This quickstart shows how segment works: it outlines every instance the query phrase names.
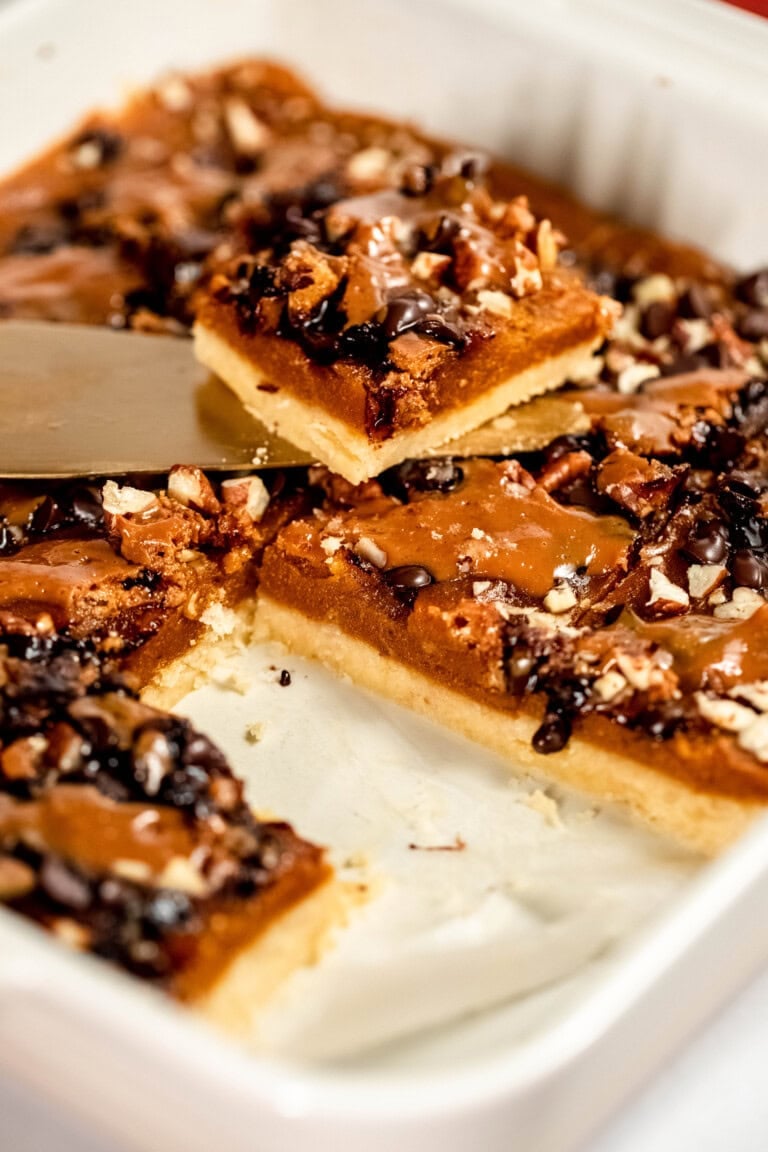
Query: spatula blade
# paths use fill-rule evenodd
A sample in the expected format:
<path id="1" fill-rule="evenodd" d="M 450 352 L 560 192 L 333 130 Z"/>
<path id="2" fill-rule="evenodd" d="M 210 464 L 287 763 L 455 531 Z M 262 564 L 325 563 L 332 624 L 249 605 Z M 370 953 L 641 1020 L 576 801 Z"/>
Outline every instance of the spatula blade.
<path id="1" fill-rule="evenodd" d="M 50 478 L 166 471 L 176 463 L 194 463 L 208 470 L 237 470 L 309 463 L 309 457 L 272 433 L 247 413 L 230 391 L 194 360 L 191 341 L 172 336 L 115 331 L 98 327 L 13 320 L 0 321 L 0 476 L 7 478 Z"/>

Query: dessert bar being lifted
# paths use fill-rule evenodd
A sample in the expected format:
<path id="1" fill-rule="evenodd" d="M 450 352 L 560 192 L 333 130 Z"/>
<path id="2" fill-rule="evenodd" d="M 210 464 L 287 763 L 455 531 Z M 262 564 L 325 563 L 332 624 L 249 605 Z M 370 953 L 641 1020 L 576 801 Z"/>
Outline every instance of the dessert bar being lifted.
<path id="1" fill-rule="evenodd" d="M 287 219 L 282 211 L 247 227 L 245 248 L 214 273 L 197 303 L 196 356 L 231 386 L 252 413 L 350 481 L 358 482 L 487 422 L 510 407 L 589 373 L 592 354 L 609 332 L 617 307 L 591 292 L 573 272 L 557 266 L 557 236 L 548 220 L 536 221 L 524 196 L 507 202 L 490 196 L 478 159 L 450 153 L 439 164 L 419 165 L 392 173 L 400 186 L 349 197 L 339 187 L 331 204 L 318 206 L 313 188 Z"/>

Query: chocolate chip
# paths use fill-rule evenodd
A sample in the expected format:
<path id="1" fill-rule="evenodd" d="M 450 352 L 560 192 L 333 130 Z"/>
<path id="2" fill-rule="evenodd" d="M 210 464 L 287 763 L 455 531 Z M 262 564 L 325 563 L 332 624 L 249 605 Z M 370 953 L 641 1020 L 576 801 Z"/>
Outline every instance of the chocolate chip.
<path id="1" fill-rule="evenodd" d="M 742 519 L 734 519 L 730 532 L 732 542 L 735 547 L 745 549 L 757 549 L 761 550 L 768 546 L 768 523 L 756 517 L 747 517 Z"/>
<path id="2" fill-rule="evenodd" d="M 403 174 L 401 184 L 401 191 L 404 195 L 415 197 L 427 195 L 431 189 L 438 171 L 436 166 L 432 164 L 415 164 L 409 166 Z"/>
<path id="3" fill-rule="evenodd" d="M 92 188 L 83 191 L 79 196 L 65 198 L 56 203 L 57 210 L 62 219 L 71 225 L 80 228 L 83 214 L 104 208 L 107 198 L 104 188 Z"/>
<path id="4" fill-rule="evenodd" d="M 617 290 L 617 283 L 618 279 L 616 274 L 613 270 L 606 268 L 599 268 L 591 271 L 588 275 L 588 284 L 596 293 L 609 296 L 618 299 Z"/>
<path id="5" fill-rule="evenodd" d="M 58 502 L 47 494 L 31 513 L 27 527 L 32 535 L 43 535 L 61 525 L 64 519 L 64 513 Z"/>
<path id="6" fill-rule="evenodd" d="M 344 330 L 338 338 L 338 351 L 341 358 L 354 358 L 370 366 L 379 366 L 386 360 L 387 352 L 387 341 L 382 326 L 374 321 L 367 321 Z"/>
<path id="7" fill-rule="evenodd" d="M 324 235 L 322 226 L 320 221 L 310 216 L 305 216 L 301 205 L 291 205 L 287 210 L 285 216 L 285 226 L 292 236 L 306 240 L 317 247 L 322 243 Z"/>
<path id="8" fill-rule="evenodd" d="M 209 774 L 228 774 L 227 762 L 222 752 L 208 738 L 193 730 L 185 723 L 180 732 L 175 734 L 175 738 L 182 748 L 181 755 L 184 765 L 190 768 L 194 766 Z"/>
<path id="9" fill-rule="evenodd" d="M 40 886 L 54 902 L 74 911 L 83 911 L 90 906 L 92 898 L 90 883 L 75 870 L 57 858 L 48 856 L 44 861 L 39 876 Z"/>
<path id="10" fill-rule="evenodd" d="M 488 170 L 490 163 L 490 159 L 487 154 L 478 152 L 473 152 L 457 156 L 459 163 L 459 175 L 465 180 L 474 182 L 481 178 Z M 453 160 L 453 156 L 447 159 Z"/>
<path id="11" fill-rule="evenodd" d="M 458 320 L 453 321 L 436 313 L 428 315 L 415 326 L 415 330 L 421 335 L 440 342 L 452 345 L 458 348 L 463 348 L 467 342 L 467 337 Z"/>
<path id="12" fill-rule="evenodd" d="M 665 301 L 655 301 L 648 306 L 642 314 L 640 322 L 640 329 L 643 336 L 647 339 L 652 341 L 669 333 L 672 329 L 676 316 L 676 310 L 674 305 Z"/>
<path id="13" fill-rule="evenodd" d="M 460 223 L 456 217 L 442 213 L 427 225 L 422 234 L 422 240 L 417 247 L 449 256 L 453 253 L 453 243 L 461 229 Z"/>
<path id="14" fill-rule="evenodd" d="M 696 371 L 707 365 L 707 360 L 697 354 L 683 354 L 669 363 L 662 363 L 660 366 L 661 375 L 665 377 L 678 375 Z"/>
<path id="15" fill-rule="evenodd" d="M 538 661 L 526 643 L 518 637 L 513 637 L 511 650 L 505 661 L 505 667 L 507 679 L 507 687 L 510 692 L 519 695 L 526 691 L 534 691 L 536 686 L 536 678 L 535 674 Z"/>
<path id="16" fill-rule="evenodd" d="M 126 577 L 121 583 L 122 588 L 128 591 L 137 588 L 141 588 L 151 591 L 155 590 L 162 582 L 162 575 L 157 571 L 146 568 L 140 569 L 136 576 Z"/>
<path id="17" fill-rule="evenodd" d="M 287 669 L 283 669 L 280 673 L 279 680 L 279 685 L 285 687 L 290 686 L 291 682 L 291 674 Z"/>
<path id="18" fill-rule="evenodd" d="M 708 467 L 718 471 L 734 466 L 744 451 L 745 443 L 745 437 L 739 431 L 726 427 L 716 426 L 709 429 L 704 447 L 704 462 Z"/>
<path id="19" fill-rule="evenodd" d="M 732 366 L 734 362 L 728 345 L 724 343 L 712 342 L 704 346 L 699 350 L 698 355 L 702 360 L 704 364 L 717 369 L 723 369 Z"/>
<path id="20" fill-rule="evenodd" d="M 414 290 L 397 297 L 389 303 L 383 322 L 383 331 L 387 340 L 391 340 L 413 328 L 429 314 L 435 311 L 436 304 L 433 298 L 427 293 L 418 290 Z"/>
<path id="21" fill-rule="evenodd" d="M 385 490 L 394 491 L 394 494 L 407 497 L 411 492 L 420 493 L 435 492 L 445 494 L 454 490 L 463 481 L 464 471 L 450 456 L 428 460 L 409 460 L 393 469 L 383 477 Z"/>
<path id="22" fill-rule="evenodd" d="M 731 471 L 723 481 L 730 491 L 739 493 L 751 499 L 755 499 L 768 489 L 768 477 L 764 476 L 757 472 L 740 469 Z"/>
<path id="23" fill-rule="evenodd" d="M 143 911 L 143 919 L 154 928 L 163 931 L 178 929 L 187 923 L 193 915 L 193 906 L 188 896 L 181 892 L 173 890 L 161 890 L 148 901 Z"/>
<path id="24" fill-rule="evenodd" d="M 250 271 L 248 275 L 248 292 L 253 301 L 266 297 L 272 297 L 280 294 L 280 290 L 275 285 L 275 270 L 264 264 L 256 264 Z"/>
<path id="25" fill-rule="evenodd" d="M 694 534 L 688 541 L 683 550 L 689 557 L 702 564 L 722 564 L 729 552 L 727 527 L 722 521 L 712 520 L 702 522 L 697 525 Z"/>
<path id="26" fill-rule="evenodd" d="M 734 406 L 734 421 L 740 432 L 747 437 L 754 437 L 763 432 L 768 426 L 768 382 L 764 380 L 751 380 L 740 394 L 737 402 Z"/>
<path id="27" fill-rule="evenodd" d="M 417 592 L 433 582 L 432 574 L 424 567 L 419 565 L 406 565 L 391 569 L 383 574 L 387 582 L 393 589 L 409 592 Z"/>
<path id="28" fill-rule="evenodd" d="M 558 437 L 548 445 L 545 455 L 547 464 L 551 464 L 563 456 L 573 452 L 584 451 L 596 457 L 600 451 L 595 436 L 591 433 L 581 435 L 573 434 L 565 434 Z"/>
<path id="29" fill-rule="evenodd" d="M 756 589 L 761 589 L 768 586 L 768 566 L 764 560 L 755 555 L 751 550 L 741 549 L 734 553 L 730 568 L 735 585 Z"/>
<path id="30" fill-rule="evenodd" d="M 104 519 L 101 497 L 97 490 L 82 486 L 72 490 L 69 499 L 72 517 L 76 522 L 86 527 L 94 529 L 101 527 Z"/>
<path id="31" fill-rule="evenodd" d="M 718 487 L 718 499 L 721 506 L 727 513 L 731 521 L 739 521 L 753 516 L 755 511 L 755 503 L 760 490 L 753 485 L 748 478 L 749 474 L 741 471 L 734 471 L 724 476 L 720 481 Z"/>
<path id="32" fill-rule="evenodd" d="M 768 308 L 768 268 L 764 268 L 739 280 L 735 287 L 735 293 L 738 298 L 752 307 L 759 308 Z"/>
<path id="33" fill-rule="evenodd" d="M 533 747 L 536 752 L 543 755 L 549 755 L 560 751 L 567 745 L 572 729 L 572 720 L 570 715 L 564 712 L 548 712 L 533 737 Z"/>
<path id="34" fill-rule="evenodd" d="M 608 295 L 623 303 L 628 303 L 631 299 L 637 278 L 618 273 L 614 268 L 594 264 L 590 270 L 588 277 L 589 286 L 596 292 L 600 294 Z"/>
<path id="35" fill-rule="evenodd" d="M 744 479 L 745 473 L 734 473 L 723 478 L 718 495 L 718 502 L 730 521 L 730 538 L 735 547 L 743 549 L 764 549 L 768 544 L 768 522 L 758 515 L 757 494 L 752 484 Z"/>
<path id="36" fill-rule="evenodd" d="M 739 319 L 737 326 L 739 335 L 744 339 L 754 342 L 758 342 L 764 339 L 768 339 L 768 307 L 761 309 L 752 309 Z"/>
<path id="37" fill-rule="evenodd" d="M 178 768 L 164 778 L 158 796 L 158 800 L 178 808 L 194 808 L 206 794 L 208 790 L 209 778 L 206 770 L 194 765 L 189 765 L 183 768 Z"/>
<path id="38" fill-rule="evenodd" d="M 640 729 L 651 738 L 658 741 L 669 740 L 674 734 L 685 722 L 685 716 L 682 706 L 677 701 L 667 701 L 661 703 L 652 709 L 648 709 L 640 713 L 635 719 L 632 726 Z"/>
<path id="39" fill-rule="evenodd" d="M 681 295 L 678 302 L 679 315 L 687 319 L 707 319 L 713 314 L 714 306 L 710 290 L 707 285 L 694 281 Z"/>

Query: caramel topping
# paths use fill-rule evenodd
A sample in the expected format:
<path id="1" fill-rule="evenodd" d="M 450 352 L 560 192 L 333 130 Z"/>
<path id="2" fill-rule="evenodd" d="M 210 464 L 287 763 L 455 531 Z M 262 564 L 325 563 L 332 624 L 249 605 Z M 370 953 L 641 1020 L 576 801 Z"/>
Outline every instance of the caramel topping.
<path id="1" fill-rule="evenodd" d="M 625 521 L 615 516 L 597 517 L 590 512 L 558 504 L 542 487 L 525 487 L 507 465 L 479 459 L 466 464 L 463 483 L 449 495 L 424 495 L 403 506 L 389 500 L 361 513 L 344 517 L 343 535 L 357 542 L 362 537 L 370 538 L 385 555 L 387 569 L 423 564 L 437 581 L 445 581 L 468 575 L 505 581 L 531 597 L 544 598 L 557 579 L 580 572 L 595 581 L 626 569 L 634 533 Z"/>
<path id="2" fill-rule="evenodd" d="M 600 415 L 626 411 L 651 411 L 674 416 L 682 405 L 721 412 L 728 407 L 729 397 L 738 392 L 748 380 L 748 375 L 740 370 L 702 370 L 650 381 L 638 392 L 630 396 L 614 391 L 593 389 L 581 390 L 575 396 L 590 414 Z"/>
<path id="3" fill-rule="evenodd" d="M 118 312 L 126 296 L 141 284 L 141 276 L 117 257 L 112 248 L 60 247 L 46 254 L 4 256 L 0 261 L 0 311 L 25 319 L 39 319 L 75 323 L 108 323 L 112 314 Z"/>
<path id="4" fill-rule="evenodd" d="M 159 875 L 174 857 L 189 857 L 195 843 L 181 813 L 175 809 L 138 803 L 114 803 L 90 786 L 61 784 L 35 801 L 15 802 L 6 797 L 0 797 L 0 842 L 19 838 L 40 852 L 50 852 L 99 872 L 109 872 L 117 860 L 139 861 L 147 866 L 154 875 Z"/>
<path id="5" fill-rule="evenodd" d="M 639 637 L 654 642 L 671 653 L 674 659 L 674 668 L 685 691 L 693 691 L 706 686 L 721 691 L 740 681 L 749 682 L 768 679 L 768 604 L 758 610 L 751 618 L 735 622 L 698 614 L 692 614 L 670 620 L 645 622 L 631 615 L 631 627 Z"/>
<path id="6" fill-rule="evenodd" d="M 10 608 L 26 603 L 44 606 L 58 623 L 66 623 L 77 610 L 78 599 L 92 594 L 105 602 L 107 595 L 107 587 L 135 575 L 137 568 L 117 555 L 106 540 L 74 538 L 32 543 L 0 564 L 0 606 Z"/>

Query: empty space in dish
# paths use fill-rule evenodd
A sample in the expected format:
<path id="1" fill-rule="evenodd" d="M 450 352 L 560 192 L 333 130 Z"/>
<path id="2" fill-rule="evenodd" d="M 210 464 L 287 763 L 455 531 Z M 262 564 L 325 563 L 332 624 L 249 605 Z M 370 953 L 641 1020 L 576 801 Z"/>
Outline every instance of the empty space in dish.
<path id="1" fill-rule="evenodd" d="M 256 645 L 211 669 L 214 683 L 188 696 L 178 707 L 224 748 L 235 771 L 247 781 L 252 803 L 289 820 L 307 837 L 328 846 L 341 876 L 368 884 L 371 895 L 316 968 L 298 974 L 258 1028 L 258 1041 L 267 1049 L 298 1061 L 335 1059 L 349 1074 L 360 1074 L 359 1053 L 375 1047 L 366 1069 L 446 1068 L 466 1058 L 466 1042 L 480 1059 L 545 1027 L 586 987 L 613 948 L 652 913 L 664 907 L 696 869 L 700 860 L 607 808 L 515 773 L 499 758 L 288 653 L 278 645 Z M 568 987 L 457 1028 L 408 1044 L 381 1046 L 434 1024 L 452 1023 L 568 976 Z M 290 685 L 279 683 L 282 669 L 290 671 Z"/>

